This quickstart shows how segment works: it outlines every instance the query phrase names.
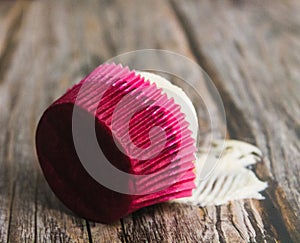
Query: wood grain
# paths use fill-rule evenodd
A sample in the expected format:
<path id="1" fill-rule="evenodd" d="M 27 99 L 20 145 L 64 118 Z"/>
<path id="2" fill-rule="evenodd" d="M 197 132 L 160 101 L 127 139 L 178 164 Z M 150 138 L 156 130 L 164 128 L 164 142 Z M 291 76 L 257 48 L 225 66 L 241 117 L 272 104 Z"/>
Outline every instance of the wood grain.
<path id="1" fill-rule="evenodd" d="M 14 2 L 4 2 L 1 11 L 1 26 L 0 49 L 1 79 L 0 83 L 1 87 L 0 91 L 1 93 L 0 104 L 1 116 L 0 120 L 1 132 L 0 138 L 1 142 L 0 159 L 1 168 L 0 173 L 1 173 L 0 180 L 0 191 L 1 195 L 0 210 L 1 214 L 0 221 L 0 242 L 6 242 L 10 239 L 10 234 L 12 211 L 12 206 L 14 201 L 15 191 L 15 185 L 14 181 L 16 176 L 15 171 L 18 166 L 16 161 L 20 160 L 19 151 L 17 152 L 14 144 L 16 136 L 12 128 L 12 123 L 15 118 L 15 110 L 17 99 L 15 84 L 15 79 L 8 83 L 3 81 L 5 74 L 3 66 L 6 66 L 10 59 L 12 53 L 9 47 L 11 42 L 14 42 L 15 33 L 17 30 L 17 24 L 22 13 L 22 6 L 18 5 Z M 15 158 L 19 156 L 19 160 Z M 21 134 L 18 139 L 22 136 Z"/>
<path id="2" fill-rule="evenodd" d="M 299 78 L 299 35 L 300 20 L 299 16 L 300 4 L 296 1 L 288 1 L 284 4 L 279 1 L 266 1 L 262 4 L 258 1 L 247 2 L 243 1 L 233 2 L 228 1 L 220 2 L 211 2 L 205 1 L 200 4 L 195 1 L 189 1 L 186 5 L 176 1 L 173 6 L 189 39 L 190 44 L 198 60 L 207 70 L 214 79 L 223 96 L 227 110 L 229 130 L 233 137 L 253 141 L 262 149 L 266 156 L 264 160 L 265 168 L 259 168 L 258 172 L 264 179 L 268 179 L 271 186 L 267 193 L 275 208 L 274 213 L 279 216 L 273 219 L 278 222 L 282 220 L 292 238 L 296 242 L 300 240 L 299 203 L 299 165 L 297 161 L 300 157 L 299 136 L 299 93 L 300 89 Z M 284 234 L 283 229 L 278 227 L 278 234 Z M 215 15 L 209 15 L 213 9 Z"/>
<path id="3" fill-rule="evenodd" d="M 299 61 L 300 35 L 299 2 L 290 0 L 284 4 L 279 1 L 184 1 L 120 1 L 98 1 L 94 0 L 80 1 L 65 0 L 61 1 L 0 1 L 0 145 L 0 242 L 256 242 L 298 242 L 300 229 L 299 214 L 299 126 Z M 213 79 L 223 98 L 228 120 L 227 124 L 222 123 L 217 105 L 210 99 L 213 117 L 219 121 L 217 134 L 224 126 L 228 126 L 229 136 L 257 144 L 265 154 L 264 162 L 255 169 L 259 176 L 270 184 L 264 201 L 247 200 L 234 202 L 222 206 L 201 208 L 185 205 L 166 203 L 142 209 L 111 225 L 105 225 L 86 221 L 75 215 L 62 205 L 49 188 L 40 171 L 34 150 L 34 135 L 36 124 L 44 109 L 71 85 L 78 81 L 98 65 L 116 54 L 143 48 L 158 48 L 171 50 L 180 53 L 201 64 Z M 209 119 L 204 112 L 200 122 L 206 128 Z M 203 138 L 211 131 L 204 129 Z"/>
<path id="4" fill-rule="evenodd" d="M 1 234 L 1 242 L 31 242 L 35 241 L 42 242 L 88 242 L 88 235 L 85 220 L 76 217 L 65 209 L 47 187 L 38 167 L 34 147 L 34 134 L 37 120 L 55 94 L 56 84 L 50 81 L 59 82 L 59 79 L 48 80 L 47 75 L 52 72 L 55 65 L 55 55 L 52 56 L 52 47 L 49 41 L 49 21 L 43 21 L 48 14 L 49 9 L 47 3 L 35 2 L 28 6 L 22 17 L 22 25 L 15 32 L 12 38 L 17 38 L 18 44 L 15 50 L 10 54 L 12 61 L 5 71 L 1 85 L 1 91 L 5 95 L 1 95 L 1 109 L 8 117 L 5 123 L 6 130 L 2 125 L 3 131 L 7 130 L 5 140 L 2 144 L 5 152 L 1 171 L 4 175 L 1 178 L 2 189 L 1 193 L 7 201 L 6 208 L 1 213 L 1 217 L 5 217 L 5 221 L 1 223 L 1 230 L 6 230 L 5 234 Z M 52 63 L 51 68 L 47 65 L 48 61 Z"/>

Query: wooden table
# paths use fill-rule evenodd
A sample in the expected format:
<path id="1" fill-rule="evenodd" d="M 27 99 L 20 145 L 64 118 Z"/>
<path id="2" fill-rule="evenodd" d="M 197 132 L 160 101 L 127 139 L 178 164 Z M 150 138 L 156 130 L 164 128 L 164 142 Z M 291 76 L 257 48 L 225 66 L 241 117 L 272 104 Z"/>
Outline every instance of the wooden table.
<path id="1" fill-rule="evenodd" d="M 300 242 L 300 66 L 300 2 L 296 0 L 281 1 L 277 0 L 253 1 L 232 0 L 142 1 L 99 1 L 87 0 L 81 1 L 67 0 L 57 1 L 0 1 L 0 8 L 0 157 L 0 242 L 265 242 Z M 210 75 L 222 96 L 227 114 L 227 127 L 229 136 L 256 144 L 265 154 L 264 160 L 254 169 L 261 179 L 268 181 L 269 187 L 264 193 L 266 200 L 260 201 L 252 200 L 234 201 L 227 205 L 202 208 L 164 203 L 143 209 L 111 225 L 106 225 L 90 222 L 78 217 L 63 206 L 50 190 L 41 173 L 35 153 L 34 136 L 36 125 L 44 109 L 73 83 L 78 81 L 94 68 L 111 57 L 124 52 L 143 48 L 157 48 L 171 50 L 184 55 L 198 62 Z M 218 108 L 213 115 L 218 117 Z"/>

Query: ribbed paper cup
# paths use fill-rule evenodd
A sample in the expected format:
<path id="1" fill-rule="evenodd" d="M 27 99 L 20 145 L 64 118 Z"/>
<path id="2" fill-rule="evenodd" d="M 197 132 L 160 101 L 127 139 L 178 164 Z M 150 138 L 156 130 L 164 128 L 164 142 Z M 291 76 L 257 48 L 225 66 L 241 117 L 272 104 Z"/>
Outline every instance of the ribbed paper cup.
<path id="1" fill-rule="evenodd" d="M 71 88 L 45 111 L 38 125 L 36 136 L 37 153 L 41 167 L 47 181 L 54 192 L 61 201 L 72 210 L 84 218 L 105 223 L 114 221 L 142 207 L 177 198 L 191 196 L 195 178 L 194 169 L 194 154 L 196 149 L 184 115 L 180 112 L 180 107 L 159 90 L 155 84 L 151 84 L 132 71 L 119 65 L 111 64 L 105 64 L 100 66 L 84 79 Z M 94 130 L 100 147 L 109 162 L 119 170 L 134 175 L 144 175 L 135 180 L 131 180 L 122 185 L 126 192 L 118 192 L 106 185 L 102 185 L 86 170 L 78 156 L 74 140 L 72 127 L 74 107 L 78 108 L 82 133 L 80 139 L 85 148 L 83 152 L 87 154 L 92 153 L 95 148 L 90 143 L 89 136 L 84 131 L 85 126 L 90 120 L 94 120 Z M 115 183 L 123 183 L 120 178 L 113 178 Z M 104 162 L 99 159 L 99 165 Z"/>

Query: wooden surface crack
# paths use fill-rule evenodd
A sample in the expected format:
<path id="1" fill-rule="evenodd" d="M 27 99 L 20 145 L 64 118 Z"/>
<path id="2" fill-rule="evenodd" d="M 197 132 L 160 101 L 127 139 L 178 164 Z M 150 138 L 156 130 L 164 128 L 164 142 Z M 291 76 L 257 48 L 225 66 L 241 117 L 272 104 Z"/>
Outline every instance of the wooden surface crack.
<path id="1" fill-rule="evenodd" d="M 128 241 L 125 229 L 124 220 L 122 219 L 120 219 L 120 221 L 122 228 L 122 234 L 123 232 L 122 236 L 123 236 L 121 240 L 123 241 L 121 242 L 129 243 L 129 241 Z"/>
<path id="2" fill-rule="evenodd" d="M 236 230 L 239 234 L 242 239 L 245 240 L 246 240 L 246 238 L 243 232 L 240 228 L 238 224 L 235 223 L 234 219 L 234 215 L 233 215 L 234 213 L 231 207 L 231 203 L 230 202 L 227 206 L 229 213 L 230 211 L 229 219 Z"/>
<path id="3" fill-rule="evenodd" d="M 92 234 L 91 235 L 90 225 L 88 220 L 85 220 L 87 231 L 88 235 L 89 243 L 93 243 Z"/>
<path id="4" fill-rule="evenodd" d="M 12 190 L 9 208 L 9 219 L 7 233 L 8 231 L 7 235 L 7 239 L 6 242 L 9 243 L 10 241 L 10 235 L 11 229 L 12 225 L 11 227 L 12 218 L 13 208 L 13 204 L 15 197 L 15 191 L 16 183 L 14 179 L 12 186 L 12 188 L 11 192 Z"/>
<path id="5" fill-rule="evenodd" d="M 216 223 L 216 227 L 218 234 L 220 243 L 225 243 L 226 241 L 226 240 L 222 227 L 221 209 L 221 207 L 220 206 L 216 206 L 216 219 L 217 219 Z"/>

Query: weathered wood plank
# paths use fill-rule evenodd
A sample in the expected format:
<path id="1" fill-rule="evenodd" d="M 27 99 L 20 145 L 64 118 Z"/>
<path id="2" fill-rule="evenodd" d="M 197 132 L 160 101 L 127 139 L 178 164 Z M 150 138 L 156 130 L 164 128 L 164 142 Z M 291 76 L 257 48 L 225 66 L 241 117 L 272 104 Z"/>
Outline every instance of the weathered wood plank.
<path id="1" fill-rule="evenodd" d="M 299 17 L 300 5 L 298 1 L 288 1 L 284 2 L 276 1 L 205 1 L 201 2 L 193 1 L 182 2 L 176 0 L 174 6 L 188 37 L 192 48 L 199 62 L 205 67 L 216 83 L 223 95 L 229 118 L 229 129 L 233 137 L 244 139 L 255 142 L 263 151 L 266 156 L 263 165 L 257 171 L 263 178 L 269 180 L 270 186 L 267 195 L 278 211 L 274 210 L 271 224 L 277 225 L 278 235 L 284 237 L 285 231 L 279 221 L 283 221 L 290 235 L 295 242 L 299 242 L 300 234 L 299 173 L 300 169 L 298 161 L 300 157 L 299 136 L 300 115 L 299 110 L 299 79 L 300 21 Z"/>
<path id="2" fill-rule="evenodd" d="M 47 2 L 34 1 L 29 7 L 22 19 L 21 30 L 11 38 L 17 38 L 16 50 L 12 54 L 12 61 L 3 78 L 1 90 L 5 95 L 1 96 L 1 106 L 8 116 L 6 126 L 1 128 L 6 132 L 7 139 L 2 144 L 5 152 L 3 172 L 6 176 L 1 177 L 1 195 L 4 194 L 9 203 L 4 204 L 7 208 L 0 214 L 7 219 L 9 236 L 1 235 L 1 241 L 18 242 L 31 242 L 35 241 L 50 242 L 89 242 L 85 220 L 76 217 L 62 206 L 47 187 L 38 167 L 36 160 L 34 145 L 34 134 L 37 120 L 47 103 L 52 97 L 54 90 L 60 89 L 46 77 L 48 71 L 52 71 L 56 64 L 55 56 L 52 51 L 52 44 L 47 37 L 49 33 L 47 18 L 48 9 Z M 8 215 L 3 214 L 8 211 Z"/>
<path id="3" fill-rule="evenodd" d="M 124 228 L 127 240 L 131 242 L 150 241 L 158 241 L 171 242 L 177 240 L 183 242 L 202 242 L 209 241 L 222 242 L 226 241 L 230 242 L 261 241 L 269 239 L 275 241 L 276 235 L 276 230 L 272 227 L 267 233 L 264 224 L 268 224 L 268 215 L 264 218 L 258 213 L 259 208 L 263 206 L 250 200 L 243 202 L 233 202 L 232 204 L 219 207 L 210 207 L 203 209 L 199 209 L 195 207 L 176 205 L 158 205 L 144 209 L 127 217 L 123 220 Z M 167 3 L 162 1 L 145 1 L 141 3 L 137 1 L 129 1 L 125 3 L 121 1 L 101 5 L 105 14 L 100 14 L 103 17 L 102 22 L 106 21 L 107 40 L 110 44 L 112 49 L 117 53 L 143 48 L 163 48 L 172 50 L 185 55 L 195 60 L 187 39 L 175 14 Z M 217 108 L 213 115 L 218 117 Z M 220 127 L 225 124 L 219 124 Z M 97 238 L 92 238 L 97 241 Z"/>
<path id="4" fill-rule="evenodd" d="M 7 125 L 12 121 L 12 116 L 10 116 L 11 111 L 15 105 L 15 98 L 13 86 L 2 80 L 4 70 L 2 67 L 4 63 L 4 57 L 10 56 L 6 50 L 9 41 L 14 35 L 17 30 L 16 26 L 22 13 L 22 7 L 18 2 L 17 4 L 13 1 L 6 1 L 0 3 L 0 78 L 0 109 L 1 113 L 0 120 L 0 128 L 1 132 L 0 137 L 0 142 L 1 146 L 0 153 L 0 164 L 1 168 L 0 173 L 0 225 L 0 242 L 6 242 L 9 238 L 9 234 L 11 211 L 11 207 L 14 195 L 13 180 L 13 172 L 10 165 L 12 163 L 13 155 L 13 143 L 12 141 L 13 133 L 7 129 Z"/>
<path id="5" fill-rule="evenodd" d="M 57 242 L 145 242 L 202 242 L 289 241 L 291 237 L 297 239 L 298 222 L 296 217 L 299 193 L 296 186 L 299 182 L 293 173 L 300 173 L 296 163 L 299 153 L 298 143 L 299 139 L 299 99 L 297 95 L 299 74 L 297 67 L 300 61 L 296 51 L 299 46 L 297 7 L 291 19 L 285 19 L 282 14 L 292 12 L 291 2 L 285 6 L 267 8 L 269 2 L 259 5 L 241 2 L 237 5 L 232 2 L 179 2 L 169 5 L 167 1 L 90 1 L 32 1 L 20 22 L 22 10 L 18 8 L 12 14 L 0 16 L 11 16 L 6 32 L 2 47 L 13 44 L 14 48 L 3 49 L 5 53 L 0 64 L 0 73 L 3 77 L 0 82 L 0 107 L 3 114 L 0 119 L 0 144 L 4 147 L 0 151 L 1 166 L 0 175 L 0 208 L 1 212 L 0 242 L 24 242 L 28 241 Z M 267 193 L 268 199 L 262 202 L 251 200 L 233 202 L 225 206 L 201 208 L 165 203 L 143 209 L 111 225 L 97 224 L 80 219 L 63 206 L 49 189 L 36 163 L 33 138 L 36 123 L 43 110 L 68 87 L 109 57 L 123 52 L 143 48 L 161 48 L 176 51 L 201 63 L 216 82 L 223 96 L 228 114 L 230 136 L 257 143 L 266 153 L 266 165 L 259 165 L 257 172 L 265 179 L 270 180 L 271 186 Z M 218 109 L 214 109 L 213 116 L 219 116 Z M 282 221 L 287 227 L 291 235 L 288 236 Z M 283 219 L 277 217 L 274 213 L 282 213 Z M 278 82 L 282 79 L 288 80 L 285 84 Z M 285 170 L 281 161 L 287 161 Z M 219 123 L 220 128 L 227 124 Z M 283 120 L 277 119 L 284 114 Z M 207 118 L 203 116 L 203 125 Z"/>

